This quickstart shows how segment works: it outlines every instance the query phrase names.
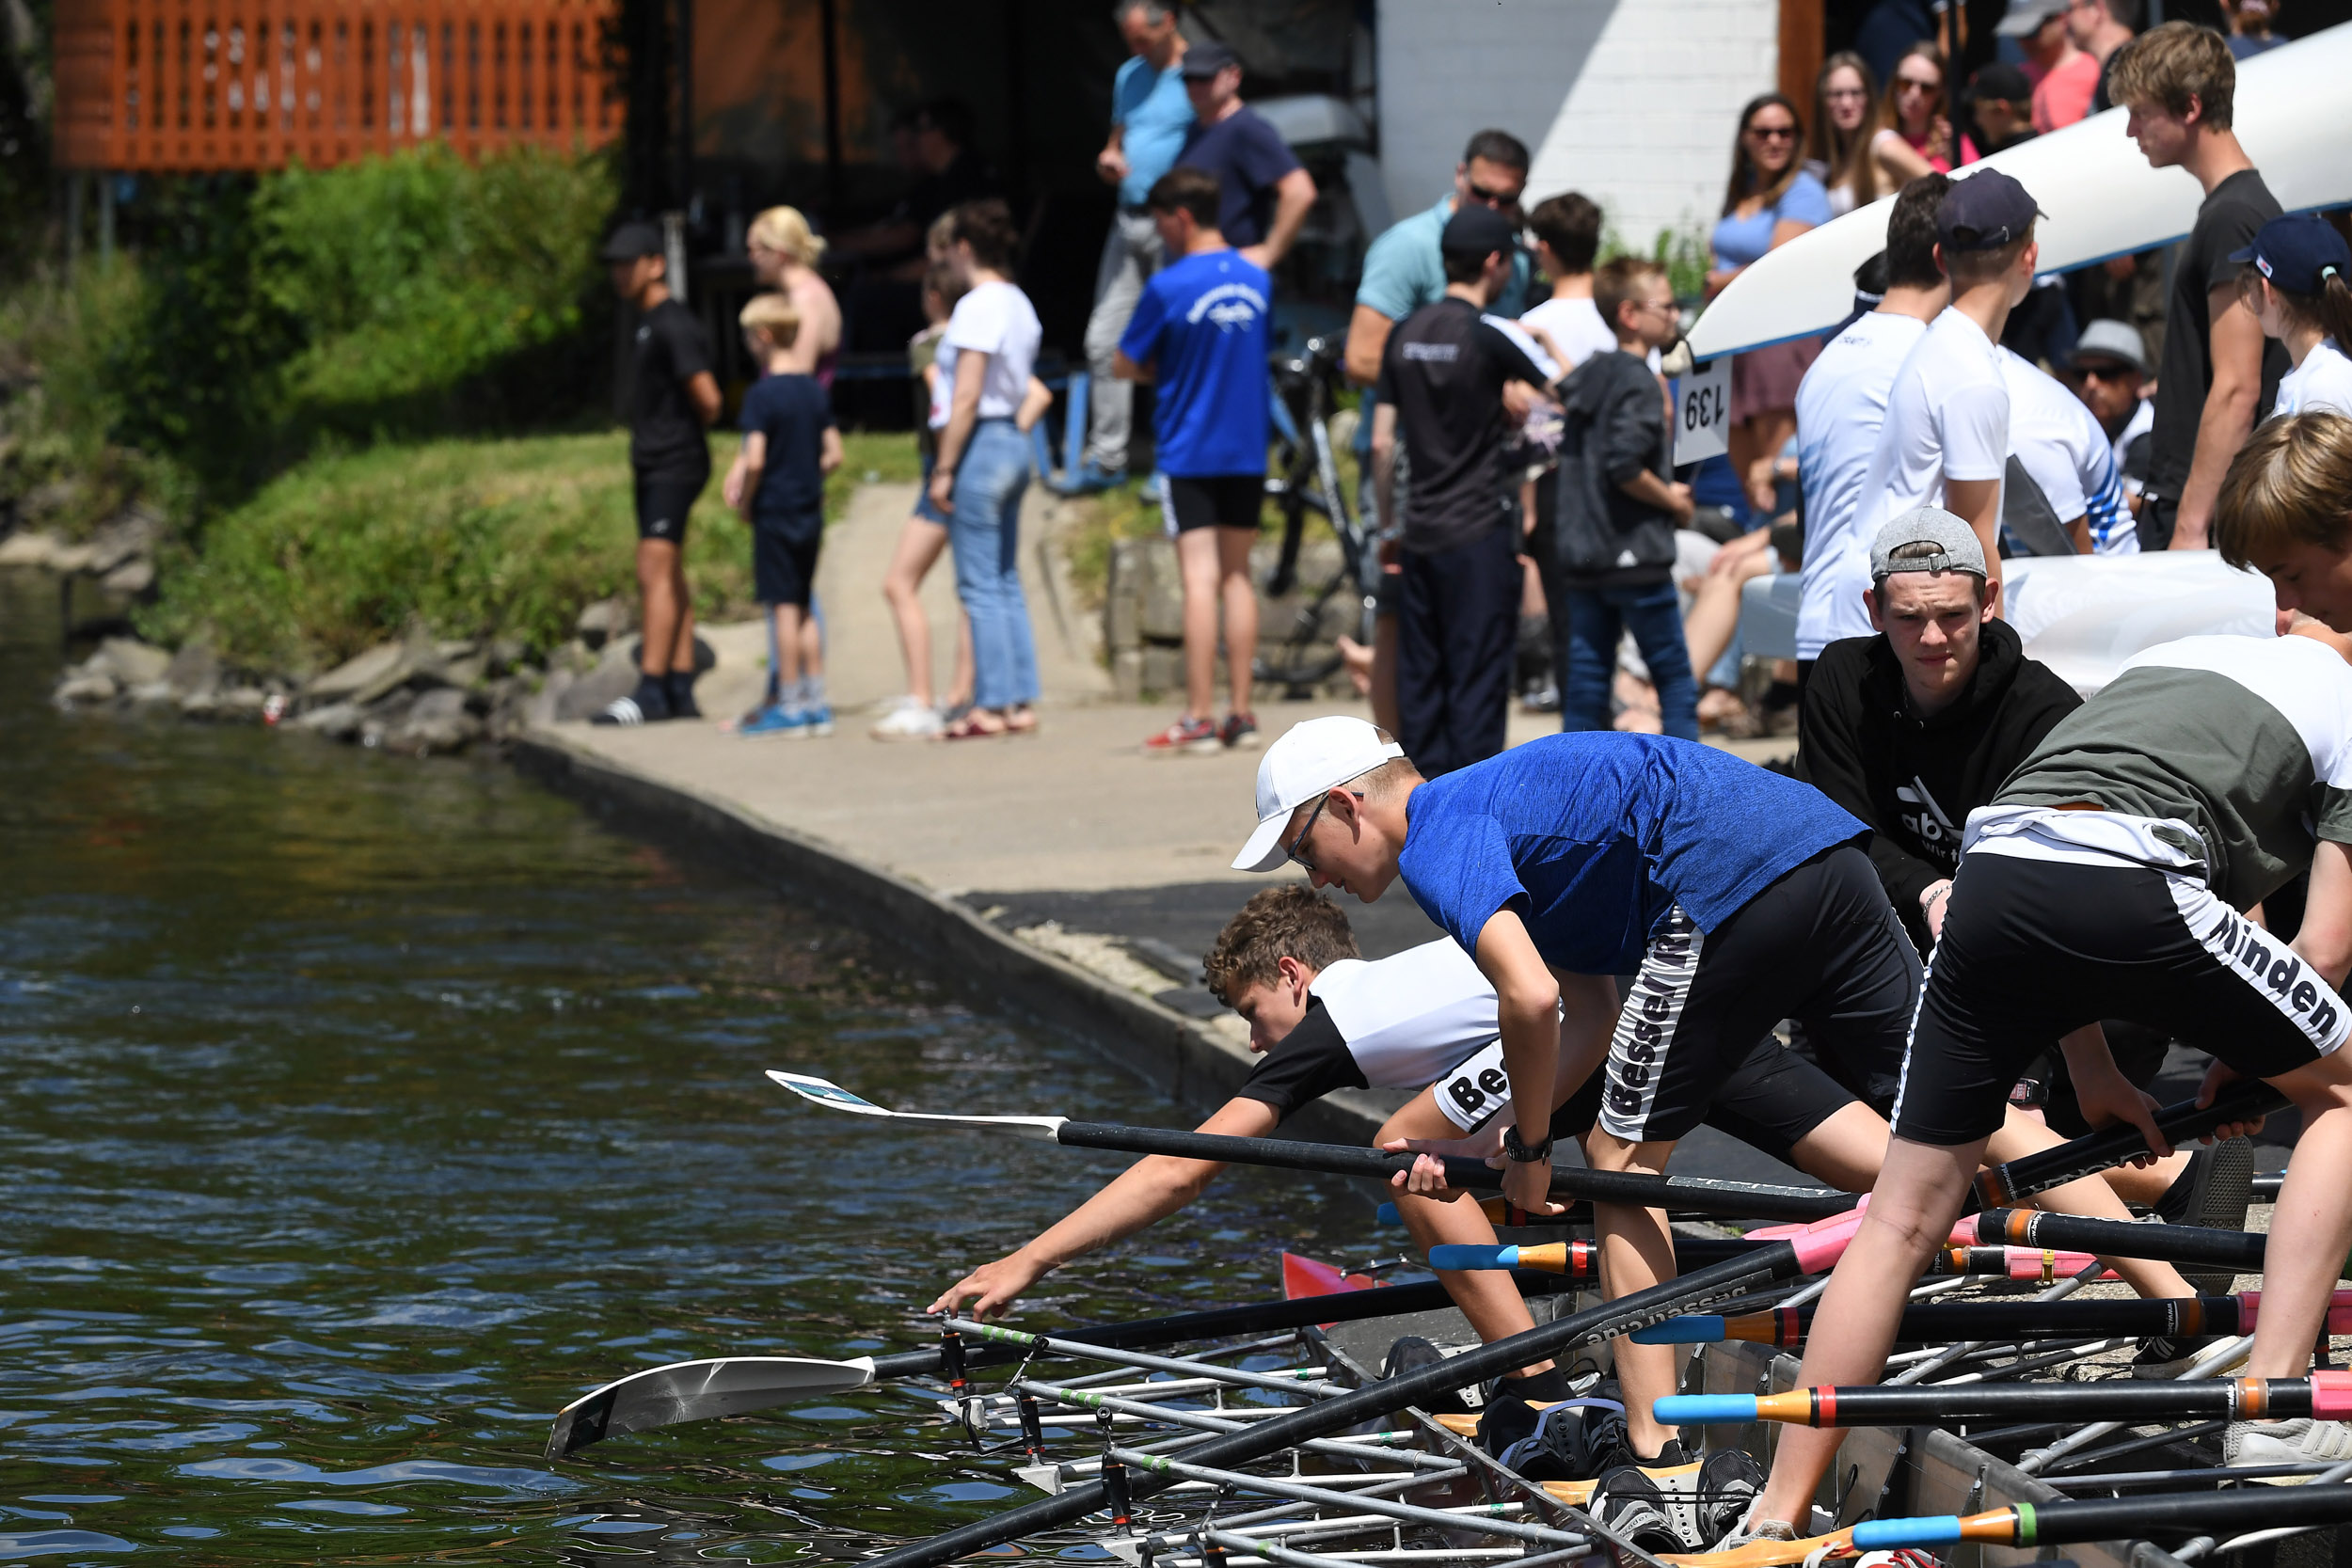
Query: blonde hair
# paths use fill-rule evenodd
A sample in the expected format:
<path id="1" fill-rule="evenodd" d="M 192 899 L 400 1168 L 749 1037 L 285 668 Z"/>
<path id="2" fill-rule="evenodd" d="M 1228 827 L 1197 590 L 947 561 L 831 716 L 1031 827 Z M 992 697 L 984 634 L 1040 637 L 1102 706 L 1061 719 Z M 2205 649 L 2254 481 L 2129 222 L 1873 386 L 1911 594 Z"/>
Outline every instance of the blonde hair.
<path id="1" fill-rule="evenodd" d="M 771 250 L 803 266 L 815 267 L 827 248 L 827 242 L 814 232 L 804 215 L 795 207 L 781 205 L 765 210 L 755 216 L 747 232 L 747 245 Z"/>
<path id="2" fill-rule="evenodd" d="M 2109 99 L 2118 105 L 2155 105 L 2185 119 L 2194 100 L 2201 112 L 2201 124 L 2218 130 L 2233 126 L 2235 62 L 2220 33 L 2185 22 L 2167 22 L 2123 45 L 2110 62 Z"/>
<path id="3" fill-rule="evenodd" d="M 2273 418 L 2259 425 L 2232 460 L 2217 499 L 2211 538 L 2224 562 L 2244 570 L 2263 560 L 2276 560 L 2288 546 L 2302 543 L 2342 552 L 2352 535 L 2352 420 L 2331 411 L 2321 410 Z"/>
<path id="4" fill-rule="evenodd" d="M 783 293 L 771 292 L 755 295 L 739 313 L 739 325 L 747 331 L 756 331 L 763 335 L 775 349 L 784 350 L 793 347 L 802 321 L 802 315 Z"/>
<path id="5" fill-rule="evenodd" d="M 1933 65 L 1939 75 L 1938 92 L 1927 123 L 1931 127 L 1935 114 L 1941 112 L 1950 87 L 1949 69 L 1943 51 L 1935 41 L 1921 40 L 1909 46 L 1898 59 L 1883 87 L 1877 111 L 1863 138 L 1866 147 L 1871 143 L 1880 130 L 1894 130 L 1899 135 L 1907 135 L 1902 127 L 1898 97 L 1901 61 L 1914 57 L 1925 59 Z M 1950 150 L 1930 148 L 1929 158 Z M 1863 200 L 1857 186 L 1857 205 Z"/>

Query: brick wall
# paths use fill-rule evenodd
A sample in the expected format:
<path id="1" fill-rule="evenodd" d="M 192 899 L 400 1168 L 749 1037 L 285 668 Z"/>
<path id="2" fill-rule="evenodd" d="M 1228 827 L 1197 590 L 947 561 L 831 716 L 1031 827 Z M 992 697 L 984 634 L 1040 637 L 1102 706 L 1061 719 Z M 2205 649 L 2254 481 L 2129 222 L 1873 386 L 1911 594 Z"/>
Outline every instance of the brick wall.
<path id="1" fill-rule="evenodd" d="M 1720 206 L 1739 107 L 1749 98 L 1776 85 L 1778 0 L 1379 0 L 1379 108 L 1384 182 L 1398 215 L 1423 209 L 1446 191 L 1464 141 L 1488 124 L 1509 130 L 1534 150 L 1528 202 L 1573 187 L 1602 202 L 1617 233 L 1645 247 L 1660 229 L 1710 225 Z"/>

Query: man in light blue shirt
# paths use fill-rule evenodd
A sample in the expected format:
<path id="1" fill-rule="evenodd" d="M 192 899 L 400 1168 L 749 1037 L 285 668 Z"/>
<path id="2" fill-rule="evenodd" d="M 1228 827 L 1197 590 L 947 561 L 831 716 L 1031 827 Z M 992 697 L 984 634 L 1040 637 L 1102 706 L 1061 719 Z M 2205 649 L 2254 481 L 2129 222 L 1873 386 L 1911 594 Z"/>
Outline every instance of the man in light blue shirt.
<path id="1" fill-rule="evenodd" d="M 1186 45 L 1177 27 L 1173 6 L 1160 0 L 1120 0 L 1114 16 L 1132 55 L 1114 77 L 1110 135 L 1095 163 L 1098 176 L 1119 188 L 1119 207 L 1105 239 L 1084 346 L 1090 372 L 1088 442 L 1081 467 L 1066 484 L 1073 494 L 1109 488 L 1124 478 L 1132 422 L 1133 384 L 1115 377 L 1112 367 L 1118 345 L 1146 282 L 1164 261 L 1161 243 L 1146 202 L 1151 188 L 1175 163 L 1195 117 L 1180 71 Z"/>
<path id="2" fill-rule="evenodd" d="M 1520 202 L 1531 157 L 1525 145 L 1503 131 L 1488 129 L 1473 135 L 1456 169 L 1454 191 L 1428 210 L 1398 221 L 1375 240 L 1366 254 L 1345 348 L 1345 366 L 1350 378 L 1362 387 L 1375 382 L 1390 330 L 1408 314 L 1441 298 L 1447 290 L 1438 243 L 1446 223 L 1461 201 L 1475 201 L 1496 208 L 1517 226 L 1521 222 Z M 1516 248 L 1510 277 L 1487 312 L 1516 319 L 1526 304 L 1533 265 L 1527 250 Z"/>

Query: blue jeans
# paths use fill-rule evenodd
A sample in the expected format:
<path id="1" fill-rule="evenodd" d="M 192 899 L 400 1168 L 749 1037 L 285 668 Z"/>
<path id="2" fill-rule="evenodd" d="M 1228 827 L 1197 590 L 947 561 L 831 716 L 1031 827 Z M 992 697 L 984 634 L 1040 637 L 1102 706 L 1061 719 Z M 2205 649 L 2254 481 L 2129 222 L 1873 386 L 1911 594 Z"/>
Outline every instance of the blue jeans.
<path id="1" fill-rule="evenodd" d="M 1671 581 L 1647 586 L 1614 588 L 1568 588 L 1569 661 L 1561 705 L 1563 731 L 1604 731 L 1612 728 L 1611 688 L 1623 632 L 1629 629 L 1649 670 L 1661 705 L 1664 735 L 1697 741 L 1696 684 L 1690 662 L 1676 589 Z"/>
<path id="2" fill-rule="evenodd" d="M 998 709 L 1037 701 L 1040 688 L 1033 635 L 1018 570 L 1018 508 L 1030 475 L 1029 445 L 1009 419 L 979 421 L 956 470 L 948 529 L 959 594 L 971 625 L 976 672 L 975 706 Z"/>

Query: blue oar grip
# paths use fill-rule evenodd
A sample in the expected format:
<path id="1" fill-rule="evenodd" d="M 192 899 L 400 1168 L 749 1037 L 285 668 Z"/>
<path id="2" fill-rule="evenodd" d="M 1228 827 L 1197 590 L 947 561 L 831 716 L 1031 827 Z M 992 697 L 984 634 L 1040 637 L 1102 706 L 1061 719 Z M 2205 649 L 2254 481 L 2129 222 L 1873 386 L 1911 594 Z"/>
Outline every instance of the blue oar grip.
<path id="1" fill-rule="evenodd" d="M 1724 1319 L 1719 1315 L 1686 1314 L 1634 1330 L 1629 1337 L 1637 1344 L 1702 1344 L 1721 1342 L 1724 1337 Z"/>
<path id="2" fill-rule="evenodd" d="M 1392 1203 L 1383 1203 L 1376 1209 L 1375 1221 L 1380 1226 L 1397 1226 L 1402 1224 L 1401 1214 L 1397 1206 Z"/>
<path id="3" fill-rule="evenodd" d="M 1427 1259 L 1431 1267 L 1440 1272 L 1508 1269 L 1518 1265 L 1519 1249 L 1515 1245 L 1473 1244 L 1443 1244 L 1431 1248 Z"/>
<path id="4" fill-rule="evenodd" d="M 1853 1526 L 1853 1543 L 1858 1549 L 1867 1550 L 1907 1545 L 1924 1545 L 1959 1543 L 1963 1539 L 1960 1518 L 1956 1515 L 1943 1515 L 1867 1521 Z"/>
<path id="5" fill-rule="evenodd" d="M 1665 1425 L 1731 1423 L 1756 1420 L 1757 1412 L 1756 1397 L 1750 1395 L 1664 1396 L 1654 1402 L 1654 1419 Z"/>

